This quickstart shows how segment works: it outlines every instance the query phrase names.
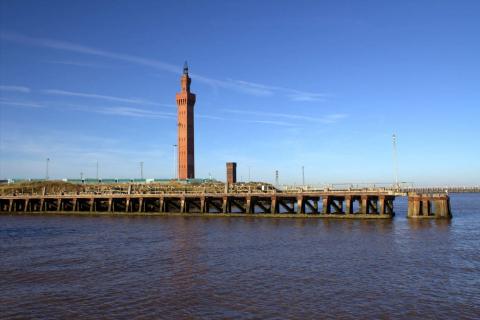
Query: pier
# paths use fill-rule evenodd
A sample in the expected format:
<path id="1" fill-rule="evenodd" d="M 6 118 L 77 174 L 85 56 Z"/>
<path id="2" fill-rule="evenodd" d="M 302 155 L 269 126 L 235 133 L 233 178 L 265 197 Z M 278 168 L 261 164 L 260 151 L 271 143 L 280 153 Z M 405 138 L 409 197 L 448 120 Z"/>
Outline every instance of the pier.
<path id="1" fill-rule="evenodd" d="M 102 192 L 98 193 L 64 192 L 47 195 L 44 188 L 42 194 L 13 194 L 0 196 L 0 213 L 17 214 L 41 214 L 45 213 L 80 214 L 145 215 L 205 215 L 295 217 L 348 218 L 366 219 L 371 218 L 391 218 L 395 215 L 394 202 L 396 196 L 409 196 L 408 217 L 415 218 L 451 218 L 449 197 L 445 194 L 407 194 L 389 191 L 317 191 L 313 192 L 301 191 L 280 192 L 276 190 L 241 192 L 164 192 L 158 193 L 148 192 L 131 193 L 133 188 L 129 187 L 126 193 Z"/>

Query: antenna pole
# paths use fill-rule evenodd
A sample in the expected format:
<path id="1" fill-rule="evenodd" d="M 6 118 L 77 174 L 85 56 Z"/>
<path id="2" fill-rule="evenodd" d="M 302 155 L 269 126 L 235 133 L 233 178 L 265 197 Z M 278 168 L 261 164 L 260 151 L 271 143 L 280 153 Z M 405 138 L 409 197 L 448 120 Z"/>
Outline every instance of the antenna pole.
<path id="1" fill-rule="evenodd" d="M 395 188 L 399 189 L 398 174 L 398 168 L 397 149 L 397 138 L 395 134 L 393 134 L 392 137 L 393 150 L 394 174 L 395 184 Z"/>

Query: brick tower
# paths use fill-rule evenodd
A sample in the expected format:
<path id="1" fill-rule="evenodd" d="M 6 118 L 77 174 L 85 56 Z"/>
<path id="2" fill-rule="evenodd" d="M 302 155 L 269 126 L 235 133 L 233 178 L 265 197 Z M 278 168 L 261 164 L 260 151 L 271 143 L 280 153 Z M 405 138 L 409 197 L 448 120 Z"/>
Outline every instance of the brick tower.
<path id="1" fill-rule="evenodd" d="M 191 93 L 190 90 L 191 79 L 188 74 L 188 64 L 185 62 L 181 79 L 181 92 L 176 94 L 176 100 L 178 108 L 178 165 L 179 179 L 191 179 L 195 178 L 194 159 L 194 106 L 196 99 L 195 94 Z"/>

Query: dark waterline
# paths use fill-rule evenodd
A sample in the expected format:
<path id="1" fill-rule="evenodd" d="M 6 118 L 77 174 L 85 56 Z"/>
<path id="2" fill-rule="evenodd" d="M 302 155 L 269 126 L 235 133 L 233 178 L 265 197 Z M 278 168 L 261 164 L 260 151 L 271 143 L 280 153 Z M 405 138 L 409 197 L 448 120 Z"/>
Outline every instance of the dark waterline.
<path id="1" fill-rule="evenodd" d="M 0 216 L 0 319 L 19 318 L 55 319 L 76 318 L 145 319 L 154 318 L 175 319 L 194 318 L 213 319 L 217 318 L 270 319 L 330 318 L 479 319 L 480 312 L 480 194 L 456 194 L 451 197 L 454 219 L 450 221 L 427 220 L 415 221 L 405 219 L 406 204 L 403 198 L 395 201 L 397 216 L 392 220 L 356 221 L 348 220 L 282 219 L 241 218 L 125 217 Z"/>

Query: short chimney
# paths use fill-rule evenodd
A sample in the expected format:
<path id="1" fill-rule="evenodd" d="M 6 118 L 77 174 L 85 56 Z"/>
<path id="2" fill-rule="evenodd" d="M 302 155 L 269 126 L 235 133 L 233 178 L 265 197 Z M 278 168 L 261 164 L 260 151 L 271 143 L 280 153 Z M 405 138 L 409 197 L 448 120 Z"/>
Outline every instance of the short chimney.
<path id="1" fill-rule="evenodd" d="M 236 170 L 237 164 L 234 162 L 228 162 L 226 163 L 227 175 L 227 183 L 229 184 L 233 184 L 237 182 L 236 175 Z"/>

